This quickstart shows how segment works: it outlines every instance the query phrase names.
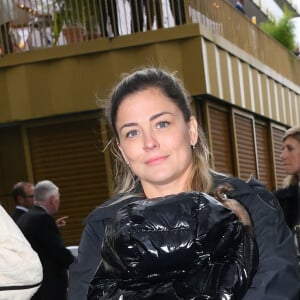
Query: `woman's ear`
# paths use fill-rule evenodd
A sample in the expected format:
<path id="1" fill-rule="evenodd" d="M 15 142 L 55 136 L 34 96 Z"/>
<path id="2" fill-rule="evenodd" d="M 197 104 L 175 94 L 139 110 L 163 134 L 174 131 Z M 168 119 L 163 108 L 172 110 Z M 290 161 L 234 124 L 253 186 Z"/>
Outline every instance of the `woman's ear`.
<path id="1" fill-rule="evenodd" d="M 196 144 L 198 140 L 198 123 L 195 117 L 193 116 L 191 116 L 188 124 L 189 126 L 190 143 L 191 146 L 196 145 Z"/>

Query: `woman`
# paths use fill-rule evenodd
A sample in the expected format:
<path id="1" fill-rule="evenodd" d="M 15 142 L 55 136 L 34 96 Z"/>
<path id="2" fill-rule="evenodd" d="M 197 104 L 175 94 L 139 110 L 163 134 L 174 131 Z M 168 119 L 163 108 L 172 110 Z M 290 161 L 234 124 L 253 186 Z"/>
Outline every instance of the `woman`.
<path id="1" fill-rule="evenodd" d="M 296 240 L 298 248 L 300 245 L 300 126 L 296 126 L 289 129 L 284 133 L 282 142 L 283 144 L 283 149 L 281 154 L 281 158 L 283 161 L 285 170 L 288 175 L 285 179 L 283 188 L 276 191 L 275 194 L 279 201 L 284 213 L 285 219 L 290 229 L 295 233 L 295 237 L 299 237 L 299 242 L 297 238 Z"/>
<path id="2" fill-rule="evenodd" d="M 215 186 L 228 181 L 230 182 L 230 178 L 219 175 L 210 170 L 208 162 L 208 151 L 205 139 L 197 124 L 196 118 L 192 115 L 188 96 L 179 80 L 172 75 L 162 70 L 153 68 L 147 68 L 134 72 L 123 79 L 113 90 L 107 110 L 107 117 L 115 137 L 112 142 L 113 149 L 116 156 L 116 196 L 97 209 L 88 217 L 86 226 L 82 236 L 79 248 L 78 261 L 70 267 L 70 278 L 69 299 L 85 299 L 91 281 L 101 261 L 100 251 L 106 227 L 116 215 L 119 209 L 143 197 L 148 199 L 195 191 L 206 193 L 212 192 Z M 259 253 L 259 265 L 250 287 L 243 298 L 245 300 L 269 300 L 280 299 L 299 300 L 300 290 L 300 276 L 291 234 L 284 222 L 279 205 L 273 195 L 259 184 L 252 182 L 248 185 L 240 180 L 231 180 L 234 191 L 229 195 L 234 195 L 247 209 L 253 222 L 255 236 L 257 240 Z"/>

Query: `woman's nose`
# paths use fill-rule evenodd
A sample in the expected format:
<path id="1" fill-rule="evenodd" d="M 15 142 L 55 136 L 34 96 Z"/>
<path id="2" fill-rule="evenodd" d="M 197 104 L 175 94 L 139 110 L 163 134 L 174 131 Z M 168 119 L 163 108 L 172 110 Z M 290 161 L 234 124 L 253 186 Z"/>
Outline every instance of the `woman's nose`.
<path id="1" fill-rule="evenodd" d="M 144 150 L 147 151 L 152 150 L 158 148 L 159 144 L 157 140 L 153 135 L 154 134 L 148 133 L 146 134 L 144 134 Z"/>
<path id="2" fill-rule="evenodd" d="M 284 160 L 286 159 L 286 155 L 285 150 L 282 150 L 280 157 L 283 161 Z"/>

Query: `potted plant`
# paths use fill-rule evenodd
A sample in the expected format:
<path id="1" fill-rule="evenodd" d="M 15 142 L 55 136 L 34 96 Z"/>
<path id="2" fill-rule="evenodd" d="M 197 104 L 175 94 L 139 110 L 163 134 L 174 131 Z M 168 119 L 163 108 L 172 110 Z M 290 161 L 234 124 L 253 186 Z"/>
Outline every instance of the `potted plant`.
<path id="1" fill-rule="evenodd" d="M 56 45 L 60 34 L 62 31 L 68 43 L 72 43 L 75 41 L 81 41 L 87 38 L 88 33 L 93 32 L 95 27 L 95 17 L 94 17 L 96 10 L 95 3 L 97 2 L 94 0 L 57 0 L 55 4 L 56 5 L 56 9 L 54 13 L 53 40 L 53 44 Z"/>

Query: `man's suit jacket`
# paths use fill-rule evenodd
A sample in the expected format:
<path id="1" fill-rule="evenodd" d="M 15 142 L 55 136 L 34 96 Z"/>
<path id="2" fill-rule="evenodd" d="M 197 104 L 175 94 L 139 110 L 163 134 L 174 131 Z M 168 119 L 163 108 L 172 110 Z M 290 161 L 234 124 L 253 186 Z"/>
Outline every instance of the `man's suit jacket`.
<path id="1" fill-rule="evenodd" d="M 32 299 L 39 300 L 62 300 L 66 299 L 66 295 L 68 283 L 67 271 L 68 267 L 72 262 L 74 258 L 70 251 L 65 247 L 53 217 L 47 213 L 45 209 L 39 206 L 33 206 L 30 210 L 19 219 L 17 223 L 34 250 L 38 253 L 43 267 L 43 281 L 41 287 Z"/>
<path id="2" fill-rule="evenodd" d="M 25 212 L 24 210 L 17 208 L 16 208 L 14 212 L 11 216 L 14 221 L 17 222 L 18 220 Z"/>

